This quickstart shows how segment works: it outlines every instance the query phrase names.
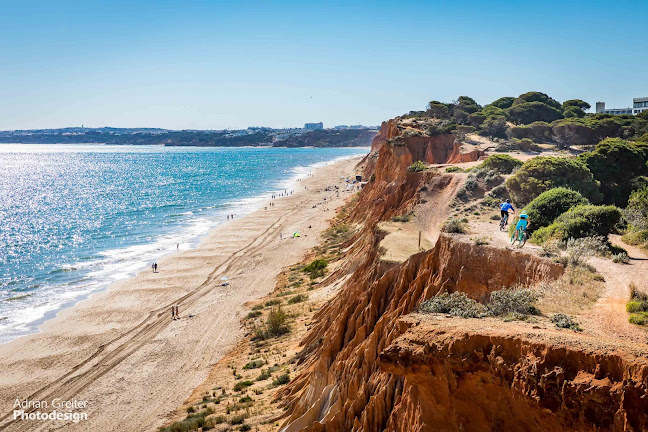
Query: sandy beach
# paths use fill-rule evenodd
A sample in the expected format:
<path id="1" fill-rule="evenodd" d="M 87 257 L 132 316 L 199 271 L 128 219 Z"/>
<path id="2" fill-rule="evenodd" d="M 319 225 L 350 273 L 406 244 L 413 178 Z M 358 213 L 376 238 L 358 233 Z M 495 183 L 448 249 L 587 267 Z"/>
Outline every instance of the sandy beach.
<path id="1" fill-rule="evenodd" d="M 218 226 L 207 235 L 197 248 L 168 255 L 159 260 L 158 272 L 144 271 L 60 313 L 42 326 L 40 333 L 22 337 L 0 347 L 0 430 L 153 431 L 162 424 L 166 415 L 179 406 L 206 377 L 212 367 L 241 337 L 240 319 L 247 311 L 245 304 L 272 291 L 281 268 L 299 261 L 303 254 L 318 243 L 319 234 L 335 214 L 334 210 L 351 195 L 344 191 L 344 177 L 353 175 L 358 157 L 316 169 L 312 176 L 297 182 L 294 195 L 274 200 L 274 205 Z M 43 420 L 12 420 L 15 399 L 49 402 L 48 408 L 40 408 L 42 412 L 52 412 L 51 401 L 56 398 L 86 404 L 86 408 L 76 408 L 71 411 L 87 414 L 88 419 L 79 422 Z M 180 320 L 171 320 L 171 305 L 179 305 Z M 322 189 L 334 185 L 340 186 L 340 195 Z M 295 231 L 302 233 L 300 238 L 290 238 Z M 225 276 L 229 285 L 223 286 Z"/>

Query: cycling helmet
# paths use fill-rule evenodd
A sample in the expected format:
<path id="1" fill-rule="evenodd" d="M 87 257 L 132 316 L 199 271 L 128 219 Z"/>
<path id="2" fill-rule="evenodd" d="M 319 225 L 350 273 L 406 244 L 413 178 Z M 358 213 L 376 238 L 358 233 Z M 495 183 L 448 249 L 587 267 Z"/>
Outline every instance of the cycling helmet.
<path id="1" fill-rule="evenodd" d="M 510 203 L 510 199 L 506 199 L 506 203 Z"/>
<path id="2" fill-rule="evenodd" d="M 519 215 L 520 219 L 527 219 L 528 217 L 529 216 L 525 213 L 522 213 Z"/>

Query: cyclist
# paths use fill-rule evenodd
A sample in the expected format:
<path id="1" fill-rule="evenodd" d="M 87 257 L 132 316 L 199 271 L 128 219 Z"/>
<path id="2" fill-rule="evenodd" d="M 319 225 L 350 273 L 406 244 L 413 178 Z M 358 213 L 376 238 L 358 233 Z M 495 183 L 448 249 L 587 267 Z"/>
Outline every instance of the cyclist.
<path id="1" fill-rule="evenodd" d="M 510 202 L 510 199 L 508 199 L 504 202 L 500 204 L 501 216 L 502 220 L 504 220 L 506 226 L 508 223 L 508 219 L 509 215 L 508 211 L 510 210 L 514 213 L 515 213 L 515 209 L 513 207 Z"/>
<path id="2" fill-rule="evenodd" d="M 524 212 L 522 212 L 519 216 L 518 222 L 517 222 L 516 226 L 516 230 L 512 240 L 513 245 L 517 239 L 518 240 L 521 233 L 520 230 L 521 230 L 525 233 L 530 225 L 530 221 L 528 215 Z"/>

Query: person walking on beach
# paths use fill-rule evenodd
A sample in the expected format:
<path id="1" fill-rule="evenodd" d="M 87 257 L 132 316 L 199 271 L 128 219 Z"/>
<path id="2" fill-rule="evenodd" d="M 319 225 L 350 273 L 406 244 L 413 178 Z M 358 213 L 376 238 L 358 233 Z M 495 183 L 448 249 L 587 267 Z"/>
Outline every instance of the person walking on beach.
<path id="1" fill-rule="evenodd" d="M 179 308 L 176 304 L 175 309 L 175 315 L 176 319 L 180 319 L 179 314 Z"/>
<path id="2" fill-rule="evenodd" d="M 171 312 L 172 320 L 176 320 L 176 311 L 175 306 L 172 306 L 171 308 Z"/>
<path id="3" fill-rule="evenodd" d="M 154 263 L 151 265 L 153 273 L 155 273 L 155 263 Z"/>
<path id="4" fill-rule="evenodd" d="M 154 273 L 157 273 L 158 264 L 156 263 L 153 264 Z"/>

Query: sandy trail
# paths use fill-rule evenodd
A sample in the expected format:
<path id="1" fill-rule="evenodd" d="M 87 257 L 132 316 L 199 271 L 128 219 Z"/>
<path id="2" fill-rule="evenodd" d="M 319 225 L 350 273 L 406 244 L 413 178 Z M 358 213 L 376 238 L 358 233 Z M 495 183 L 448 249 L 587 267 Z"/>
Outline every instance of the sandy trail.
<path id="1" fill-rule="evenodd" d="M 145 271 L 61 313 L 43 326 L 41 333 L 20 338 L 0 347 L 0 430 L 66 430 L 137 431 L 152 430 L 161 425 L 166 415 L 180 405 L 205 378 L 215 362 L 231 349 L 241 334 L 239 320 L 246 311 L 243 305 L 272 291 L 281 268 L 300 260 L 304 253 L 318 243 L 318 233 L 327 227 L 327 220 L 335 215 L 334 209 L 343 203 L 349 193 L 317 192 L 328 186 L 345 184 L 341 177 L 352 175 L 358 157 L 316 170 L 313 176 L 296 183 L 294 195 L 275 200 L 275 205 L 215 228 L 196 249 L 171 255 L 159 260 L 159 273 Z M 13 421 L 11 412 L 15 398 L 50 401 L 54 398 L 87 402 L 88 408 L 73 410 L 88 413 L 88 420 L 76 424 L 62 421 Z M 171 305 L 178 305 L 181 319 L 173 322 L 170 316 Z M 301 231 L 302 238 L 293 239 L 288 236 L 296 231 Z M 222 276 L 228 276 L 230 285 L 223 286 Z"/>
<path id="2" fill-rule="evenodd" d="M 648 333 L 644 328 L 628 323 L 628 314 L 625 309 L 625 305 L 629 298 L 630 293 L 629 284 L 634 283 L 636 287 L 644 292 L 648 292 L 648 258 L 639 248 L 623 243 L 618 235 L 610 235 L 610 240 L 613 244 L 625 248 L 631 260 L 630 264 L 618 264 L 607 258 L 594 258 L 590 260 L 592 264 L 605 279 L 605 290 L 595 305 L 591 318 L 592 330 L 597 333 L 641 343 L 648 343 Z"/>

